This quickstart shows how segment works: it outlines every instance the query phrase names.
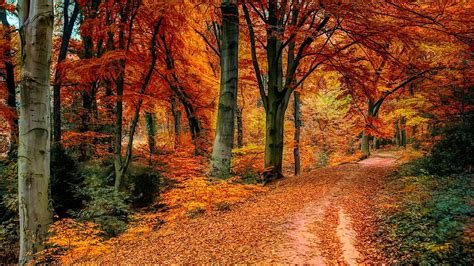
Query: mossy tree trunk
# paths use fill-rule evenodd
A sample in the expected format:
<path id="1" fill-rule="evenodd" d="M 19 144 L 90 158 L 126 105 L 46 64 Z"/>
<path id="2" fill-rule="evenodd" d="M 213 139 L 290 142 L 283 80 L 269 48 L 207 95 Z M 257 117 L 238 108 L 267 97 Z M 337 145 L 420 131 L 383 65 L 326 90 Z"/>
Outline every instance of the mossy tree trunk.
<path id="1" fill-rule="evenodd" d="M 43 249 L 52 217 L 49 196 L 50 170 L 50 132 L 51 126 L 50 109 L 50 66 L 52 43 L 53 21 L 53 2 L 48 0 L 20 0 L 17 7 L 19 14 L 21 45 L 20 115 L 19 124 L 18 173 L 18 189 L 20 228 L 20 241 L 19 264 L 24 265 L 32 262 L 35 254 Z"/>

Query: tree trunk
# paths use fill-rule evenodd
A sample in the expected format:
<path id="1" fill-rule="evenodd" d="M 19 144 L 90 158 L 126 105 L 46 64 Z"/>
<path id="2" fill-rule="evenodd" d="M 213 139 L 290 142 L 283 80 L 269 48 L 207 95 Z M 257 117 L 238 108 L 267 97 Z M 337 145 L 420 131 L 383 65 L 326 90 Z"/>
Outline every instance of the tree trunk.
<path id="1" fill-rule="evenodd" d="M 395 131 L 395 137 L 394 135 L 395 143 L 398 147 L 399 146 L 401 145 L 400 140 L 401 140 L 400 135 L 399 121 L 397 120 L 396 119 L 394 123 Z"/>
<path id="2" fill-rule="evenodd" d="M 237 107 L 236 117 L 237 123 L 237 147 L 239 148 L 243 147 L 244 143 L 243 142 L 243 111 L 241 108 Z"/>
<path id="3" fill-rule="evenodd" d="M 362 134 L 361 146 L 361 150 L 364 156 L 365 157 L 371 156 L 370 155 L 370 141 L 371 135 L 367 133 L 368 132 L 364 130 Z M 375 106 L 372 100 L 369 100 L 368 103 L 368 111 L 367 115 L 369 120 L 373 119 L 376 117 L 377 113 Z"/>
<path id="4" fill-rule="evenodd" d="M 122 190 L 124 185 L 122 173 L 122 135 L 123 113 L 123 93 L 124 85 L 123 72 L 118 75 L 116 82 L 116 90 L 117 96 L 115 104 L 115 118 L 114 131 L 113 150 L 114 148 L 113 157 L 114 164 L 115 182 L 115 188 L 117 191 Z M 125 68 L 125 63 L 121 60 L 120 64 L 123 69 Z"/>
<path id="5" fill-rule="evenodd" d="M 19 127 L 18 174 L 20 233 L 20 241 L 19 264 L 23 265 L 32 262 L 35 254 L 44 248 L 44 242 L 47 238 L 48 228 L 52 220 L 49 197 L 50 167 L 50 79 L 50 67 L 53 25 L 53 5 L 51 0 L 20 0 L 17 7 L 19 12 L 22 63 L 21 64 L 20 97 L 21 101 Z"/>
<path id="6" fill-rule="evenodd" d="M 174 136 L 175 148 L 180 146 L 181 132 L 181 118 L 182 114 L 181 112 L 176 105 L 176 102 L 174 98 L 172 96 L 171 101 L 171 111 L 173 116 L 174 130 Z"/>
<path id="7" fill-rule="evenodd" d="M 301 124 L 301 119 L 300 100 L 300 96 L 299 92 L 295 92 L 294 95 L 294 123 L 295 127 L 294 142 L 294 158 L 295 164 L 294 173 L 295 175 L 299 175 L 301 171 L 300 152 L 300 146 Z"/>
<path id="8" fill-rule="evenodd" d="M 373 146 L 375 150 L 379 149 L 380 148 L 381 140 L 380 138 L 374 137 L 373 142 Z"/>
<path id="9" fill-rule="evenodd" d="M 272 97 L 269 97 L 268 108 L 266 115 L 266 131 L 265 154 L 265 181 L 270 181 L 282 177 L 283 148 L 284 144 L 284 115 L 287 107 L 285 103 Z"/>
<path id="10" fill-rule="evenodd" d="M 147 133 L 148 143 L 150 154 L 155 154 L 156 150 L 155 138 L 156 134 L 156 117 L 154 113 L 145 112 L 146 127 Z"/>
<path id="11" fill-rule="evenodd" d="M 237 104 L 238 59 L 239 22 L 239 15 L 236 1 L 223 0 L 221 5 L 222 21 L 221 70 L 221 79 L 220 92 L 216 130 L 211 159 L 211 176 L 219 178 L 225 178 L 230 175 L 232 154 L 234 135 L 234 124 L 235 112 Z"/>
<path id="12" fill-rule="evenodd" d="M 366 157 L 370 156 L 370 151 L 369 138 L 370 136 L 365 133 L 365 131 L 364 130 L 362 134 L 361 145 L 361 150 L 364 156 Z"/>
<path id="13" fill-rule="evenodd" d="M 266 112 L 266 132 L 265 155 L 265 181 L 267 182 L 282 177 L 283 148 L 284 144 L 284 119 L 289 97 L 287 94 L 289 91 L 283 87 L 283 72 L 282 57 L 280 51 L 282 43 L 280 39 L 280 30 L 272 28 L 267 30 L 267 54 L 268 76 L 268 90 Z M 276 2 L 269 2 L 269 25 L 278 26 L 277 9 Z"/>
<path id="14" fill-rule="evenodd" d="M 75 22 L 79 11 L 79 7 L 77 3 L 75 4 L 70 20 L 69 17 L 69 12 L 70 0 L 65 0 L 63 3 L 63 26 L 61 46 L 60 46 L 57 63 L 56 70 L 54 78 L 53 93 L 53 141 L 56 143 L 60 143 L 62 134 L 61 130 L 61 95 L 60 72 L 58 69 L 59 65 L 66 59 L 67 51 Z"/>
<path id="15" fill-rule="evenodd" d="M 121 191 L 125 190 L 126 186 L 125 174 L 131 161 L 133 149 L 133 145 L 134 137 L 139 120 L 141 107 L 144 101 L 141 98 L 137 103 L 130 127 L 129 135 L 129 139 L 126 151 L 125 159 L 122 160 L 121 151 L 122 125 L 123 107 L 122 105 L 124 85 L 125 61 L 120 59 L 121 71 L 116 82 L 117 94 L 118 98 L 116 101 L 116 120 L 114 137 L 114 162 L 115 184 L 115 191 Z M 152 59 L 147 72 L 143 79 L 144 81 L 140 89 L 140 94 L 144 94 L 149 83 L 156 65 L 157 56 L 156 53 L 156 38 L 161 22 L 161 18 L 155 21 L 153 36 L 150 43 L 150 50 L 152 57 Z M 120 31 L 121 41 L 120 48 L 124 48 L 123 42 L 123 31 Z M 131 34 L 129 31 L 128 41 L 130 42 Z"/>
<path id="16" fill-rule="evenodd" d="M 400 120 L 400 146 L 405 147 L 407 143 L 406 125 L 406 118 L 404 117 L 403 116 Z"/>

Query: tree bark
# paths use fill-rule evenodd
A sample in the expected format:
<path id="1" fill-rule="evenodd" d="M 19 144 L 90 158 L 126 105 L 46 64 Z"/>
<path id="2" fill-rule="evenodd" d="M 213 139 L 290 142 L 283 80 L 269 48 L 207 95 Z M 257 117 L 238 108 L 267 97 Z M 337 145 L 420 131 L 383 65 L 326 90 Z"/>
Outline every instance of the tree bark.
<path id="1" fill-rule="evenodd" d="M 400 122 L 400 146 L 405 147 L 407 143 L 406 123 L 406 119 L 405 117 L 401 117 Z"/>
<path id="2" fill-rule="evenodd" d="M 370 156 L 370 142 L 371 136 L 365 129 L 362 133 L 361 148 L 362 154 L 363 152 L 364 157 L 366 157 Z M 367 116 L 369 120 L 374 119 L 376 118 L 377 114 L 377 106 L 378 105 L 374 104 L 373 100 L 369 100 L 368 103 Z"/>
<path id="3" fill-rule="evenodd" d="M 17 7 L 19 14 L 21 46 L 21 66 L 20 97 L 21 101 L 19 125 L 18 174 L 20 233 L 20 241 L 19 264 L 24 265 L 32 262 L 35 254 L 44 248 L 44 242 L 47 238 L 48 228 L 52 220 L 49 197 L 50 169 L 50 78 L 50 64 L 52 44 L 53 20 L 53 5 L 51 0 L 20 0 Z"/>
<path id="4" fill-rule="evenodd" d="M 156 116 L 154 113 L 146 112 L 145 114 L 146 126 L 148 142 L 149 150 L 150 154 L 155 154 L 156 150 L 155 135 L 156 137 Z"/>
<path id="5" fill-rule="evenodd" d="M 395 140 L 395 144 L 398 146 L 400 146 L 400 134 L 399 121 L 397 120 L 394 121 L 395 134 L 394 138 Z"/>
<path id="6" fill-rule="evenodd" d="M 269 97 L 269 104 L 266 116 L 266 131 L 265 154 L 265 177 L 266 181 L 273 180 L 282 177 L 283 148 L 284 144 L 284 114 L 287 108 L 287 104 L 273 97 Z"/>
<path id="7" fill-rule="evenodd" d="M 211 159 L 210 175 L 219 178 L 226 178 L 230 175 L 233 144 L 234 140 L 234 124 L 235 112 L 237 104 L 238 59 L 239 23 L 239 17 L 237 1 L 223 0 L 221 5 L 222 19 L 222 28 L 221 63 L 221 79 L 220 92 L 216 130 Z"/>
<path id="8" fill-rule="evenodd" d="M 301 125 L 301 120 L 300 93 L 295 91 L 294 96 L 294 123 L 295 127 L 294 140 L 294 162 L 295 160 L 294 173 L 295 175 L 299 175 L 301 171 L 300 152 L 300 147 Z"/>
<path id="9" fill-rule="evenodd" d="M 123 114 L 123 99 L 124 79 L 123 74 L 125 73 L 120 73 L 117 78 L 116 83 L 116 93 L 117 97 L 115 103 L 115 121 L 114 128 L 113 151 L 113 156 L 115 179 L 115 188 L 117 191 L 122 190 L 124 185 L 122 173 L 122 136 Z M 121 68 L 125 69 L 125 64 L 124 60 L 120 60 L 119 64 L 121 65 Z"/>
<path id="10" fill-rule="evenodd" d="M 239 148 L 243 147 L 244 143 L 243 142 L 243 112 L 242 108 L 237 107 L 236 111 L 237 135 L 237 147 Z"/>
<path id="11" fill-rule="evenodd" d="M 173 118 L 174 134 L 174 143 L 175 143 L 174 147 L 176 148 L 180 146 L 181 134 L 181 118 L 182 114 L 181 112 L 176 105 L 176 100 L 172 96 L 170 101 L 171 103 L 171 110 Z"/>

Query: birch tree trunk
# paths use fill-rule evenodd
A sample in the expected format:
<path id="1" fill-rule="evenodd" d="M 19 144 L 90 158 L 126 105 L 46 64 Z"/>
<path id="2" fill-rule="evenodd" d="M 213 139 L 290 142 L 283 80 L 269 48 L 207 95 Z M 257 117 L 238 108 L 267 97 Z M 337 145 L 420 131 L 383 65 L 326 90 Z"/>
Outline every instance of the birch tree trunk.
<path id="1" fill-rule="evenodd" d="M 216 130 L 211 161 L 211 176 L 219 178 L 224 178 L 228 177 L 230 173 L 234 133 L 234 120 L 237 101 L 238 62 L 239 21 L 237 1 L 233 0 L 223 0 L 221 5 L 222 21 L 221 71 L 221 79 L 220 92 Z"/>
<path id="2" fill-rule="evenodd" d="M 20 0 L 17 7 L 19 14 L 21 45 L 20 111 L 19 128 L 18 174 L 20 233 L 20 241 L 19 264 L 23 265 L 32 262 L 34 254 L 43 249 L 49 226 L 52 220 L 49 197 L 50 165 L 50 65 L 52 42 L 53 20 L 53 3 L 49 0 Z"/>

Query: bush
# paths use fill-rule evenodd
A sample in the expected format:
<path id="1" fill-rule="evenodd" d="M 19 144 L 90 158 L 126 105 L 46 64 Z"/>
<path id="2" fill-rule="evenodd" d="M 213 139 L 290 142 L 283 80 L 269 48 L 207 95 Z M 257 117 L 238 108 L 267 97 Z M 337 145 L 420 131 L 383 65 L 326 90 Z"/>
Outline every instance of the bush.
<path id="1" fill-rule="evenodd" d="M 102 230 L 106 233 L 106 236 L 116 236 L 125 231 L 127 226 L 129 212 L 129 207 L 126 201 L 127 199 L 125 194 L 115 191 L 114 187 L 105 184 L 104 180 L 96 176 L 92 175 L 85 178 L 85 186 L 82 190 L 82 193 L 88 198 L 84 208 L 77 213 L 77 216 L 80 220 L 91 221 L 100 225 Z"/>
<path id="2" fill-rule="evenodd" d="M 70 216 L 71 211 L 77 211 L 82 206 L 82 202 L 85 196 L 81 194 L 81 187 L 83 184 L 84 179 L 78 170 L 78 166 L 74 160 L 69 156 L 61 145 L 53 145 L 51 151 L 51 192 L 55 214 L 62 218 Z"/>
<path id="3" fill-rule="evenodd" d="M 160 190 L 161 177 L 158 174 L 155 169 L 146 166 L 140 165 L 132 165 L 129 169 L 127 174 L 128 178 L 128 182 L 130 198 L 134 207 L 143 207 L 147 206 L 152 203 L 159 194 Z"/>
<path id="4" fill-rule="evenodd" d="M 327 167 L 329 165 L 330 157 L 331 152 L 325 148 L 318 153 L 318 161 L 317 166 L 320 167 Z"/>
<path id="5" fill-rule="evenodd" d="M 0 159 L 0 261 L 4 263 L 16 263 L 18 254 L 18 243 L 19 239 L 18 230 L 19 225 L 18 214 L 18 205 L 17 188 L 18 184 L 17 179 L 17 167 L 16 158 L 8 158 Z"/>
<path id="6" fill-rule="evenodd" d="M 388 255 L 398 260 L 403 264 L 424 264 L 429 265 L 448 264 L 468 265 L 471 261 L 470 252 L 473 242 L 464 236 L 469 233 L 469 219 L 474 213 L 474 207 L 469 203 L 473 200 L 472 183 L 472 176 L 460 175 L 449 177 L 442 177 L 430 175 L 419 171 L 420 161 L 407 165 L 401 176 L 396 177 L 391 186 L 397 187 L 398 194 L 402 196 L 397 203 L 397 212 L 388 212 L 384 214 L 378 237 L 384 239 L 383 248 Z"/>
<path id="7" fill-rule="evenodd" d="M 461 173 L 465 171 L 470 171 L 474 164 L 474 123 L 468 119 L 467 120 L 453 125 L 451 125 L 444 129 L 442 135 L 442 140 L 434 145 L 431 152 L 431 155 L 426 162 L 425 168 L 431 173 L 440 175 L 444 175 L 454 173 Z"/>

